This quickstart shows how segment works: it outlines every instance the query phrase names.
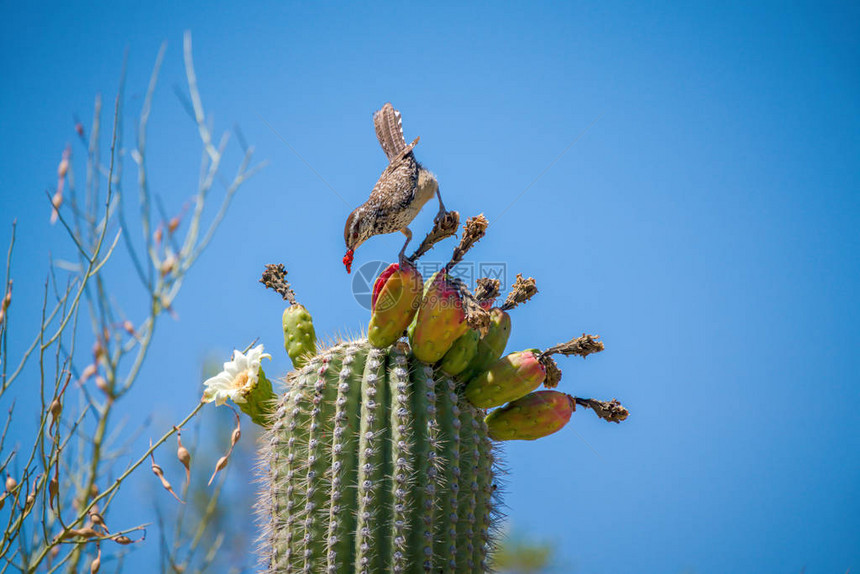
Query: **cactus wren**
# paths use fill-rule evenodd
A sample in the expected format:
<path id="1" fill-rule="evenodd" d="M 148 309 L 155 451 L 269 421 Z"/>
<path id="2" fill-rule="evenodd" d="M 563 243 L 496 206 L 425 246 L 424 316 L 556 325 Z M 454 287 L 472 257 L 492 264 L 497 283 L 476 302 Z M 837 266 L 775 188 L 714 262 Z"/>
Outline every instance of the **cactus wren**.
<path id="1" fill-rule="evenodd" d="M 413 149 L 419 138 L 407 145 L 403 134 L 401 115 L 389 102 L 373 115 L 376 135 L 390 163 L 380 176 L 367 201 L 355 209 L 346 220 L 344 235 L 347 251 L 343 261 L 349 273 L 355 249 L 372 236 L 400 231 L 407 237 L 399 256 L 401 264 L 405 259 L 405 250 L 411 239 L 412 233 L 408 226 L 435 193 L 439 201 L 439 212 L 437 218 L 445 213 L 436 178 L 415 159 Z"/>

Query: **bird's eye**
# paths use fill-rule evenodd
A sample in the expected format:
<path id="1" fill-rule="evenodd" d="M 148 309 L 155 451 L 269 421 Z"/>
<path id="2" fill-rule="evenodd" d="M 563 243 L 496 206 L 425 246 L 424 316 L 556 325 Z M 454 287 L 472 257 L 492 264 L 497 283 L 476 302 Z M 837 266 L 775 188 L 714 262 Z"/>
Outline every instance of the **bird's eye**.
<path id="1" fill-rule="evenodd" d="M 353 240 L 357 239 L 359 234 L 358 233 L 356 230 L 352 235 Z"/>

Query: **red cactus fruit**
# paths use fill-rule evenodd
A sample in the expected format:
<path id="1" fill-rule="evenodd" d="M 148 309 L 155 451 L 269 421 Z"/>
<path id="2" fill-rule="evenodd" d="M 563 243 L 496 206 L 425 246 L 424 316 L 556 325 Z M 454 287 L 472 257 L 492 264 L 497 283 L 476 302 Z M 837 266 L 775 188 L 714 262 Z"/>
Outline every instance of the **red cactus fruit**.
<path id="1" fill-rule="evenodd" d="M 568 423 L 575 408 L 574 398 L 558 391 L 542 390 L 524 396 L 490 413 L 486 418 L 489 436 L 495 440 L 534 440 L 555 433 Z"/>
<path id="2" fill-rule="evenodd" d="M 443 269 L 435 276 L 426 290 L 420 305 L 414 327 L 410 331 L 410 341 L 415 357 L 426 363 L 434 363 L 440 360 L 451 347 L 456 339 L 465 333 L 468 328 L 460 292 L 448 281 L 447 274 Z"/>
<path id="3" fill-rule="evenodd" d="M 401 268 L 396 262 L 384 270 L 377 279 L 374 285 L 372 295 L 372 313 L 368 331 L 368 339 L 372 345 L 378 348 L 387 347 L 399 339 L 417 312 L 423 291 L 423 279 L 415 267 L 408 265 Z"/>

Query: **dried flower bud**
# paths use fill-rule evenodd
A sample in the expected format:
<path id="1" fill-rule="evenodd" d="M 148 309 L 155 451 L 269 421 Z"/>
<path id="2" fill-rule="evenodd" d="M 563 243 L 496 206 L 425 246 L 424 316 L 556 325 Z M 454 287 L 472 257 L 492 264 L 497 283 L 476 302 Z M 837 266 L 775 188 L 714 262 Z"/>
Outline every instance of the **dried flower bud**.
<path id="1" fill-rule="evenodd" d="M 123 545 L 128 545 L 133 543 L 133 542 L 129 537 L 124 535 L 120 535 L 113 538 L 112 540 L 118 544 Z"/>
<path id="2" fill-rule="evenodd" d="M 553 358 L 549 355 L 542 355 L 539 360 L 546 370 L 546 377 L 543 384 L 545 388 L 552 389 L 557 387 L 562 377 L 562 372 Z"/>
<path id="3" fill-rule="evenodd" d="M 498 297 L 500 290 L 500 282 L 498 279 L 484 278 L 479 278 L 476 283 L 476 287 L 474 292 L 475 298 L 483 305 L 486 301 L 490 304 Z"/>
<path id="4" fill-rule="evenodd" d="M 295 294 L 291 288 L 289 283 L 286 279 L 287 271 L 283 264 L 267 264 L 260 280 L 265 287 L 273 290 L 282 296 L 283 300 L 289 301 L 291 305 L 296 305 L 296 300 Z"/>
<path id="5" fill-rule="evenodd" d="M 522 274 L 518 273 L 510 292 L 501 308 L 506 311 L 514 308 L 518 305 L 526 302 L 538 293 L 535 280 L 533 278 L 523 279 Z"/>
<path id="6" fill-rule="evenodd" d="M 459 291 L 461 298 L 466 321 L 470 328 L 477 330 L 483 337 L 487 333 L 490 323 L 490 315 L 471 292 L 463 281 L 458 278 L 449 278 L 450 283 Z"/>
<path id="7" fill-rule="evenodd" d="M 11 476 L 7 476 L 7 478 L 5 484 L 6 491 L 11 493 L 11 492 L 15 490 L 18 485 L 16 479 Z"/>
<path id="8" fill-rule="evenodd" d="M 131 336 L 135 336 L 136 334 L 133 323 L 129 320 L 125 320 L 122 324 L 122 328 Z"/>
<path id="9" fill-rule="evenodd" d="M 413 255 L 409 257 L 409 261 L 413 262 L 433 248 L 436 243 L 456 234 L 459 224 L 459 213 L 456 211 L 448 211 L 434 219 L 434 226 L 424 239 L 419 247 Z"/>
<path id="10" fill-rule="evenodd" d="M 153 239 L 156 244 L 160 244 L 163 238 L 163 229 L 162 225 L 159 225 L 153 234 Z"/>
<path id="11" fill-rule="evenodd" d="M 173 216 L 168 223 L 167 227 L 168 233 L 173 234 L 179 226 L 181 220 L 179 216 Z"/>
<path id="12" fill-rule="evenodd" d="M 574 355 L 585 357 L 590 354 L 602 351 L 604 350 L 604 344 L 598 340 L 599 336 L 582 334 L 582 336 L 569 341 L 549 348 L 544 351 L 542 355 L 562 354 L 567 356 Z"/>
<path id="13" fill-rule="evenodd" d="M 485 234 L 489 223 L 483 214 L 467 219 L 464 229 L 463 235 L 459 244 L 454 250 L 451 261 L 447 264 L 446 269 L 451 270 L 456 264 L 460 262 L 465 255 Z"/>
<path id="14" fill-rule="evenodd" d="M 619 423 L 624 420 L 629 416 L 629 411 L 625 408 L 615 399 L 608 401 L 601 401 L 593 399 L 588 399 L 574 398 L 577 404 L 593 410 L 598 417 L 609 422 Z"/>

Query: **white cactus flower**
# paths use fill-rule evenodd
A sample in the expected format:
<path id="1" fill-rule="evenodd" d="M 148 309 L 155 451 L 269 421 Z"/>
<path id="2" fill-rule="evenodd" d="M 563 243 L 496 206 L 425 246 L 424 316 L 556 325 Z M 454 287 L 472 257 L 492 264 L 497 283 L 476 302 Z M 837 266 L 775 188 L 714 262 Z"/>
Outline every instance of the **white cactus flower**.
<path id="1" fill-rule="evenodd" d="M 238 350 L 234 350 L 232 361 L 224 363 L 222 371 L 204 382 L 205 390 L 202 398 L 203 402 L 214 402 L 219 406 L 224 404 L 228 398 L 237 404 L 246 403 L 246 395 L 252 391 L 257 384 L 261 368 L 261 362 L 263 358 L 271 359 L 270 355 L 263 352 L 265 346 L 261 344 L 248 351 L 247 355 Z"/>

